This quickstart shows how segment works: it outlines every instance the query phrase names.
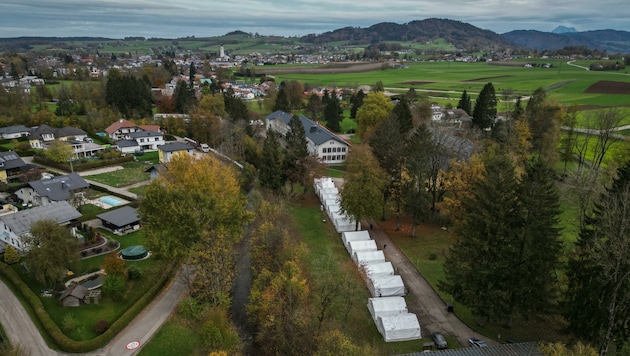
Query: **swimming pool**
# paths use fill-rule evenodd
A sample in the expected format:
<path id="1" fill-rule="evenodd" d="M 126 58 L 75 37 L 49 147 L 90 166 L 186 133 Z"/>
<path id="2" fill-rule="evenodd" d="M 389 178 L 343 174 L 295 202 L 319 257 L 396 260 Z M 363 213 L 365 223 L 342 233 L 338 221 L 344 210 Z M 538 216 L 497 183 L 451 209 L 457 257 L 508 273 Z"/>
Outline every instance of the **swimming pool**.
<path id="1" fill-rule="evenodd" d="M 105 196 L 98 198 L 101 202 L 107 204 L 111 206 L 117 206 L 125 204 L 126 202 L 120 199 L 110 195 L 109 196 Z"/>

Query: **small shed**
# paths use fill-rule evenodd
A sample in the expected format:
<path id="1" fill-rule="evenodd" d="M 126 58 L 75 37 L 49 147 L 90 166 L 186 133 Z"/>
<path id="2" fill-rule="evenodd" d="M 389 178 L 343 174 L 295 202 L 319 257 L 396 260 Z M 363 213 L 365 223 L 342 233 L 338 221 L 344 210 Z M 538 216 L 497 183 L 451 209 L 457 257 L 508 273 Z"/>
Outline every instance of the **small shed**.
<path id="1" fill-rule="evenodd" d="M 139 229 L 140 225 L 140 220 L 135 209 L 129 206 L 124 206 L 124 207 L 97 215 L 97 218 L 101 220 L 103 226 L 115 233 L 120 235 Z"/>
<path id="2" fill-rule="evenodd" d="M 64 307 L 79 307 L 81 303 L 84 299 L 87 292 L 86 288 L 78 284 L 74 284 L 67 288 L 61 295 L 59 299 Z"/>

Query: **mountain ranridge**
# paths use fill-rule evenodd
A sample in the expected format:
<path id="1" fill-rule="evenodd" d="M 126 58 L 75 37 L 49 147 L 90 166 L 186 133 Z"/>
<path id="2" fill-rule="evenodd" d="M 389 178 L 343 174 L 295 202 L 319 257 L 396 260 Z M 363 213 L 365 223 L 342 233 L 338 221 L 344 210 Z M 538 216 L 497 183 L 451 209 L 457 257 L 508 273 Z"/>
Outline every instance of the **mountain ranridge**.
<path id="1" fill-rule="evenodd" d="M 577 32 L 553 33 L 534 30 L 517 30 L 508 32 L 501 35 L 505 39 L 518 45 L 528 48 L 540 50 L 557 50 L 566 47 L 585 47 L 591 49 L 604 50 L 610 53 L 630 53 L 630 32 L 609 29 L 597 30 Z"/>

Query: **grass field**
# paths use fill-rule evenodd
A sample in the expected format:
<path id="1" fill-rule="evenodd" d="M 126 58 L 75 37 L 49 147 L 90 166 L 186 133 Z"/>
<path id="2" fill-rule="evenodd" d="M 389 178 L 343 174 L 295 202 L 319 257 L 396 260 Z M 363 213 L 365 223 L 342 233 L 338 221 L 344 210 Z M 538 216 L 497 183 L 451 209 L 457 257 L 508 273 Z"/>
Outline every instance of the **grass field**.
<path id="1" fill-rule="evenodd" d="M 127 162 L 122 165 L 123 169 L 110 172 L 86 176 L 89 179 L 114 187 L 122 187 L 149 180 L 150 174 L 144 171 L 151 166 L 150 165 L 142 162 Z"/>

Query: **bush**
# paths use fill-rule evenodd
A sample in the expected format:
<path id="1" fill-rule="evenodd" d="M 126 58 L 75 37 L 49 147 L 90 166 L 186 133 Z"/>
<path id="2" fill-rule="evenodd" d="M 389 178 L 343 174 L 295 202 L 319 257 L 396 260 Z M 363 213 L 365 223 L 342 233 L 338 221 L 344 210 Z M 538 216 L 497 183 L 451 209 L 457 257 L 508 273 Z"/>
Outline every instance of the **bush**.
<path id="1" fill-rule="evenodd" d="M 128 268 L 128 279 L 131 280 L 137 280 L 141 278 L 142 274 L 141 270 L 137 265 L 133 264 L 130 264 Z"/>
<path id="2" fill-rule="evenodd" d="M 203 305 L 195 299 L 191 297 L 186 297 L 181 300 L 178 306 L 178 313 L 186 319 L 192 320 L 196 319 L 200 317 L 203 311 Z"/>
<path id="3" fill-rule="evenodd" d="M 67 313 L 63 318 L 62 324 L 62 328 L 66 334 L 67 334 L 71 333 L 75 331 L 79 325 L 73 313 Z"/>
<path id="4" fill-rule="evenodd" d="M 230 320 L 224 309 L 214 308 L 210 311 L 208 319 L 204 324 L 202 328 L 204 342 L 208 348 L 215 350 L 229 350 L 235 352 L 240 349 L 239 335 Z"/>
<path id="5" fill-rule="evenodd" d="M 101 320 L 103 319 L 99 320 L 98 320 L 95 325 L 95 332 L 99 333 L 97 334 L 102 334 L 109 328 L 109 324 L 107 320 Z"/>
<path id="6" fill-rule="evenodd" d="M 20 261 L 20 256 L 13 246 L 12 245 L 8 245 L 5 250 L 4 257 L 4 262 L 10 265 L 14 264 Z"/>
<path id="7" fill-rule="evenodd" d="M 112 300 L 117 302 L 122 300 L 126 289 L 126 285 L 125 278 L 121 276 L 113 275 L 106 276 L 104 281 L 102 287 L 103 292 L 111 298 Z"/>

